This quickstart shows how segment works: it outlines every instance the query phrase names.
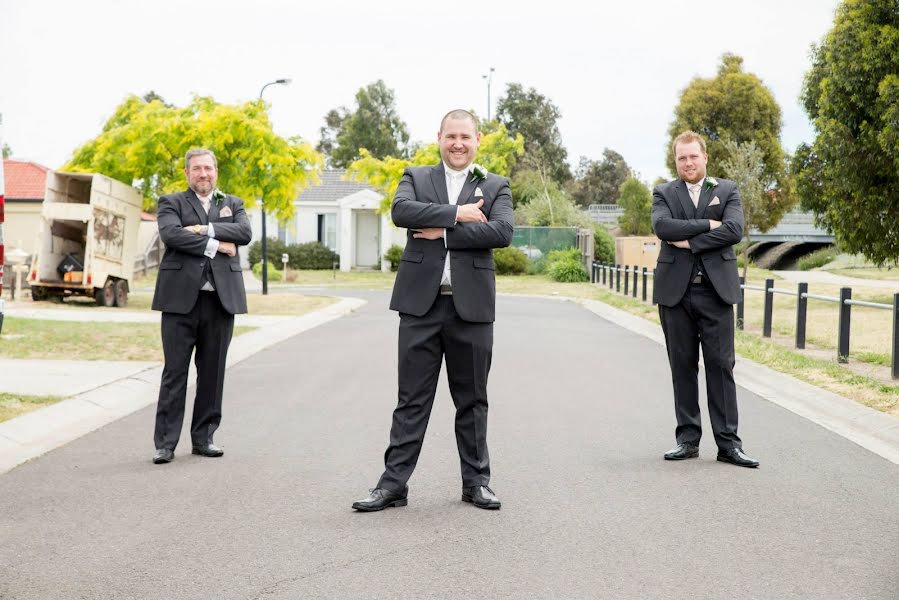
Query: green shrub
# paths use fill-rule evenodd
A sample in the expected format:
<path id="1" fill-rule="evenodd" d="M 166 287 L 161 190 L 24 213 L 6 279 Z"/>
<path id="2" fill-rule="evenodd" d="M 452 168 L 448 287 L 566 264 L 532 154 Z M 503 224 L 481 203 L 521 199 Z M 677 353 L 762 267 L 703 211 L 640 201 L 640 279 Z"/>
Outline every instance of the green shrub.
<path id="1" fill-rule="evenodd" d="M 267 265 L 268 282 L 280 282 L 283 278 L 283 272 L 274 267 L 273 263 L 269 262 Z M 253 265 L 252 271 L 257 278 L 261 279 L 262 275 L 262 263 L 260 262 Z"/>
<path id="2" fill-rule="evenodd" d="M 551 261 L 548 270 L 550 276 L 554 281 L 563 282 L 582 282 L 589 281 L 589 276 L 580 258 L 573 259 L 567 258 L 561 260 Z"/>
<path id="3" fill-rule="evenodd" d="M 511 247 L 496 249 L 493 253 L 497 274 L 507 274 L 516 275 L 526 273 L 528 266 L 528 259 L 524 252 L 517 248 Z"/>
<path id="4" fill-rule="evenodd" d="M 606 227 L 601 224 L 594 224 L 594 256 L 596 261 L 607 263 L 613 263 L 615 259 L 615 242 L 614 238 Z"/>
<path id="5" fill-rule="evenodd" d="M 548 261 L 544 256 L 540 258 L 535 260 L 529 260 L 527 271 L 527 273 L 531 275 L 536 275 L 543 274 L 547 271 Z"/>
<path id="6" fill-rule="evenodd" d="M 288 245 L 277 239 L 269 238 L 267 242 L 267 255 L 269 263 L 273 265 L 282 265 L 282 254 L 288 253 L 288 265 L 290 269 L 300 270 L 331 269 L 334 262 L 339 262 L 339 256 L 319 242 L 312 242 Z M 261 263 L 261 242 L 252 242 L 248 249 L 248 257 L 250 264 Z"/>
<path id="7" fill-rule="evenodd" d="M 384 260 L 389 261 L 391 271 L 396 272 L 398 268 L 401 258 L 403 252 L 403 248 L 396 244 L 392 244 L 384 255 Z"/>
<path id="8" fill-rule="evenodd" d="M 826 246 L 809 254 L 804 256 L 798 260 L 797 267 L 799 270 L 806 271 L 821 267 L 831 262 L 836 258 L 838 251 L 832 246 Z"/>
<path id="9" fill-rule="evenodd" d="M 570 248 L 562 250 L 551 250 L 546 257 L 549 269 L 553 263 L 568 260 L 574 260 L 582 263 L 582 256 L 580 250 L 577 248 Z"/>

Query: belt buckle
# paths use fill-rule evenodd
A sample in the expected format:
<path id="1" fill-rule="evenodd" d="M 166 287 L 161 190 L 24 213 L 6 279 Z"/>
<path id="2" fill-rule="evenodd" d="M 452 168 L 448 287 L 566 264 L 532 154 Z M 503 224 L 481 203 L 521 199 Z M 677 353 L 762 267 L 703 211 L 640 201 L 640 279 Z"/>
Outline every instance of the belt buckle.
<path id="1" fill-rule="evenodd" d="M 691 279 L 691 283 L 694 284 L 701 284 L 703 281 L 703 277 L 700 273 Z"/>
<path id="2" fill-rule="evenodd" d="M 439 294 L 442 295 L 452 295 L 452 289 L 451 285 L 441 284 L 439 288 Z"/>

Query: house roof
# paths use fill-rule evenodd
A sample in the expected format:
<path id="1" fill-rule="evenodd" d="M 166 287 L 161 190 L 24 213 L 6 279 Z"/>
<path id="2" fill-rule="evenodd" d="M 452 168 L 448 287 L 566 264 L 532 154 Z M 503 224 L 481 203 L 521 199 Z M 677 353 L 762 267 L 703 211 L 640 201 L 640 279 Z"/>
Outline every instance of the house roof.
<path id="1" fill-rule="evenodd" d="M 5 189 L 4 194 L 6 201 L 15 200 L 43 200 L 45 192 L 47 172 L 51 169 L 37 163 L 8 159 L 3 159 Z"/>
<path id="2" fill-rule="evenodd" d="M 320 174 L 320 183 L 304 189 L 297 197 L 297 202 L 303 203 L 308 202 L 334 202 L 363 190 L 369 190 L 379 193 L 368 185 L 345 179 L 346 169 L 325 169 Z"/>

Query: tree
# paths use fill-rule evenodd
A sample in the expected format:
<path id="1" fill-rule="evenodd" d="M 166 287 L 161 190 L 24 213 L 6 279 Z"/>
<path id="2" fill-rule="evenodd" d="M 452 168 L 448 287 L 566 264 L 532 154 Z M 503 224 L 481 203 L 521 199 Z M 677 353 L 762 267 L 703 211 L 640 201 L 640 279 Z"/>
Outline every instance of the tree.
<path id="1" fill-rule="evenodd" d="M 619 224 L 624 235 L 647 235 L 652 231 L 651 224 L 652 195 L 649 189 L 644 184 L 634 177 L 629 177 L 620 187 L 620 196 L 617 203 L 625 210 L 619 218 Z"/>
<path id="2" fill-rule="evenodd" d="M 743 276 L 745 281 L 748 265 L 748 249 L 751 242 L 751 228 L 756 227 L 763 233 L 778 223 L 783 212 L 777 205 L 777 195 L 766 193 L 763 183 L 764 157 L 755 142 L 750 141 L 739 144 L 729 140 L 726 148 L 729 158 L 722 164 L 737 185 L 741 197 L 744 215 L 744 232 L 748 243 L 743 247 Z"/>
<path id="3" fill-rule="evenodd" d="M 65 169 L 70 171 L 97 172 L 137 187 L 144 194 L 144 209 L 154 210 L 159 195 L 185 189 L 184 156 L 188 149 L 202 147 L 212 150 L 217 158 L 219 170 L 218 186 L 225 191 L 243 198 L 249 207 L 256 205 L 259 198 L 264 198 L 267 209 L 283 220 L 293 215 L 295 199 L 299 191 L 315 179 L 324 159 L 310 145 L 296 138 L 285 139 L 273 133 L 265 104 L 259 100 L 238 105 L 219 104 L 210 98 L 196 97 L 185 108 L 166 106 L 159 98 L 148 103 L 133 95 L 126 98 L 106 123 L 98 136 L 77 149 Z"/>
<path id="4" fill-rule="evenodd" d="M 812 145 L 801 145 L 794 158 L 793 170 L 797 175 L 797 189 L 804 207 L 815 211 L 818 223 L 833 231 L 840 245 L 848 251 L 861 253 L 879 265 L 899 263 L 899 112 L 899 14 L 895 0 L 846 0 L 837 10 L 833 28 L 812 52 L 812 67 L 805 79 L 801 98 L 817 132 Z"/>
<path id="5" fill-rule="evenodd" d="M 549 177 L 548 173 L 534 170 L 517 173 L 513 182 L 513 194 L 520 193 L 524 199 L 517 203 L 515 210 L 515 222 L 520 225 L 537 226 L 574 226 L 592 229 L 592 223 L 588 215 L 578 208 L 573 199 L 562 187 L 559 183 Z"/>
<path id="6" fill-rule="evenodd" d="M 497 106 L 497 117 L 512 135 L 521 134 L 525 141 L 525 158 L 519 166 L 523 169 L 534 169 L 544 171 L 555 181 L 566 182 L 572 178 L 567 161 L 567 150 L 563 147 L 557 122 L 561 115 L 560 110 L 548 99 L 533 88 L 525 90 L 521 84 L 513 83 L 508 85 L 505 96 L 500 99 Z"/>
<path id="7" fill-rule="evenodd" d="M 743 58 L 732 54 L 724 54 L 717 75 L 710 79 L 695 78 L 685 89 L 675 110 L 675 118 L 669 129 L 668 162 L 672 169 L 675 163 L 671 143 L 678 134 L 685 130 L 694 130 L 705 138 L 709 155 L 708 172 L 712 176 L 734 179 L 724 165 L 728 158 L 726 142 L 730 140 L 738 144 L 753 140 L 762 154 L 764 163 L 763 179 L 764 189 L 780 196 L 779 202 L 789 208 L 795 201 L 788 184 L 786 155 L 780 142 L 781 124 L 781 110 L 772 93 L 756 75 L 743 71 Z"/>
<path id="8" fill-rule="evenodd" d="M 403 158 L 408 156 L 406 153 L 409 136 L 406 125 L 397 114 L 393 90 L 387 87 L 383 80 L 378 81 L 360 89 L 356 94 L 356 109 L 352 112 L 343 107 L 329 111 L 325 118 L 325 126 L 321 130 L 321 141 L 317 149 L 329 153 L 330 164 L 343 169 L 362 156 L 361 149 L 367 150 L 369 155 L 379 159 L 390 156 Z"/>
<path id="9" fill-rule="evenodd" d="M 11 157 L 13 153 L 12 150 L 8 144 L 4 143 L 2 147 L 2 158 L 6 159 L 7 158 Z"/>
<path id="10" fill-rule="evenodd" d="M 392 200 L 405 168 L 410 166 L 433 165 L 441 161 L 438 143 L 432 143 L 418 148 L 411 159 L 399 158 L 390 156 L 380 159 L 372 155 L 366 150 L 362 151 L 362 156 L 348 167 L 348 177 L 367 184 L 383 193 L 384 197 L 379 208 L 380 213 L 389 213 Z M 508 176 L 517 159 L 524 152 L 524 141 L 520 135 L 511 136 L 503 125 L 495 125 L 484 129 L 493 129 L 489 132 L 483 131 L 475 162 L 481 165 L 489 172 L 504 176 Z"/>
<path id="11" fill-rule="evenodd" d="M 592 204 L 613 204 L 617 201 L 620 186 L 632 173 L 631 169 L 621 155 L 613 150 L 606 148 L 603 152 L 603 157 L 601 161 L 593 161 L 581 156 L 579 165 L 575 173 L 575 179 L 571 182 L 570 191 L 576 203 L 580 206 L 585 208 Z"/>

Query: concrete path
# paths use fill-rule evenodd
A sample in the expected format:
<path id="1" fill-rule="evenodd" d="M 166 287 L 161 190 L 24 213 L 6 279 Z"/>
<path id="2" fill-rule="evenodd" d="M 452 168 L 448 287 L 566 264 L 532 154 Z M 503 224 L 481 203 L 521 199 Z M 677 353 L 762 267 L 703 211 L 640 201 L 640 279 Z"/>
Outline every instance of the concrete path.
<path id="1" fill-rule="evenodd" d="M 862 287 L 888 289 L 899 293 L 899 280 L 894 281 L 886 280 L 877 280 L 849 277 L 835 274 L 824 271 L 786 271 L 781 270 L 773 272 L 784 279 L 794 282 L 802 282 L 824 284 L 846 287 Z M 897 272 L 897 278 L 899 278 L 899 272 Z"/>
<path id="2" fill-rule="evenodd" d="M 714 444 L 707 434 L 698 460 L 669 464 L 660 457 L 674 442 L 669 368 L 661 345 L 570 302 L 501 297 L 491 383 L 490 443 L 494 488 L 504 502 L 502 511 L 486 512 L 460 502 L 452 403 L 442 376 L 424 452 L 411 483 L 409 507 L 359 515 L 348 507 L 378 479 L 395 396 L 397 316 L 387 310 L 387 294 L 370 294 L 364 308 L 270 347 L 232 366 L 227 379 L 223 426 L 215 438 L 227 451 L 220 460 L 191 456 L 185 435 L 171 465 L 151 465 L 153 408 L 146 408 L 0 476 L 0 597 L 21 600 L 52 598 L 254 598 L 502 598 L 895 599 L 899 583 L 899 466 L 826 429 L 741 387 L 741 432 L 748 452 L 763 461 L 760 470 L 746 470 L 714 461 Z"/>

